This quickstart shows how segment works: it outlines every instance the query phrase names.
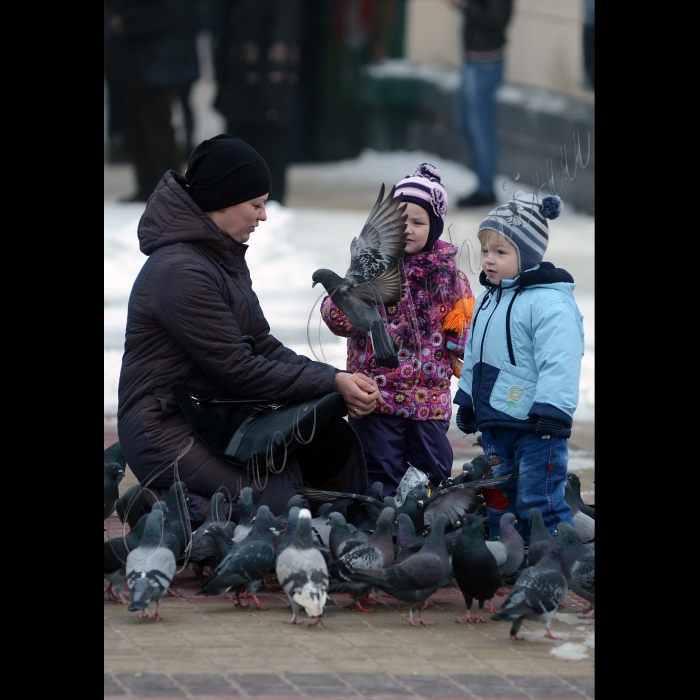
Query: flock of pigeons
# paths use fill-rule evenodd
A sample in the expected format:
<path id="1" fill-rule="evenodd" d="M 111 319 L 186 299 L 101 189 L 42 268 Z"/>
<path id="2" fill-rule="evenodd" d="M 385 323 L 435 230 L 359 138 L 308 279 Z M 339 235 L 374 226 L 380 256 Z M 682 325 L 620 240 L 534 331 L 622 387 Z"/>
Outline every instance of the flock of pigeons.
<path id="1" fill-rule="evenodd" d="M 178 567 L 192 566 L 203 584 L 196 595 L 213 596 L 232 591 L 237 606 L 248 607 L 240 598 L 249 598 L 258 610 L 266 610 L 255 594 L 270 578 L 285 592 L 293 612 L 288 624 L 304 624 L 299 617 L 302 609 L 315 625 L 322 625 L 334 592 L 350 593 L 357 612 L 375 612 L 367 607 L 382 591 L 408 604 L 409 615 L 403 618 L 413 626 L 432 625 L 422 615 L 430 597 L 441 587 L 457 585 L 465 598 L 466 613 L 460 624 L 485 622 L 482 609 L 488 604 L 492 620 L 511 621 L 510 638 L 523 639 L 517 635 L 524 619 L 542 622 L 547 637 L 557 639 L 550 631 L 551 620 L 569 589 L 590 603 L 579 617 L 594 617 L 595 590 L 594 549 L 595 506 L 583 503 L 578 476 L 569 473 L 566 498 L 573 510 L 574 527 L 562 522 L 552 535 L 546 528 L 538 509 L 531 510 L 531 539 L 527 550 L 515 526 L 514 514 L 502 515 L 499 538 L 489 540 L 483 489 L 511 477 L 493 477 L 482 455 L 466 465 L 460 477 L 447 480 L 431 495 L 422 487 L 412 489 L 401 504 L 382 496 L 382 484 L 376 481 L 364 495 L 323 491 L 300 485 L 282 514 L 273 514 L 266 505 L 254 506 L 252 489 L 243 487 L 238 498 L 238 523 L 230 520 L 230 505 L 221 491 L 213 496 L 206 521 L 192 532 L 187 513 L 187 486 L 179 480 L 171 486 L 165 501 L 157 501 L 149 510 L 142 486 L 134 486 L 120 497 L 118 488 L 126 466 L 117 442 L 105 450 L 105 520 L 115 512 L 130 529 L 126 536 L 104 539 L 105 593 L 139 612 L 139 617 L 162 619 L 160 607 Z M 491 599 L 508 592 L 504 603 L 496 612 Z M 151 602 L 157 605 L 153 614 L 146 612 Z M 477 616 L 470 614 L 475 603 L 479 606 Z M 310 503 L 317 504 L 313 518 Z"/>

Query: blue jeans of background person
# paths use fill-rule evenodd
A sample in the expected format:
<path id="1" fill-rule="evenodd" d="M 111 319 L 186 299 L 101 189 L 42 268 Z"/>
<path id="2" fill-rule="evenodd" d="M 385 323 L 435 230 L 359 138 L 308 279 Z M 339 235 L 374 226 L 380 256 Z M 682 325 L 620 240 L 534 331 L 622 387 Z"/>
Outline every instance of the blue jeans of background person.
<path id="1" fill-rule="evenodd" d="M 453 450 L 447 436 L 450 421 L 436 420 L 419 421 L 394 415 L 373 413 L 358 419 L 348 418 L 350 425 L 356 432 L 362 445 L 367 467 L 368 482 L 381 481 L 384 485 L 383 496 L 394 496 L 399 483 L 410 465 L 424 472 L 429 478 L 434 489 L 438 486 L 441 480 L 451 475 L 453 460 Z"/>
<path id="2" fill-rule="evenodd" d="M 470 152 L 474 170 L 479 182 L 477 194 L 493 195 L 493 183 L 496 173 L 498 149 L 496 91 L 502 80 L 504 68 L 504 57 L 493 60 L 468 60 L 463 64 L 459 92 L 459 124 Z"/>
<path id="3" fill-rule="evenodd" d="M 507 512 L 516 514 L 516 528 L 527 546 L 530 536 L 530 509 L 537 508 L 542 512 L 544 522 L 551 533 L 559 522 L 573 523 L 570 506 L 564 500 L 568 463 L 568 442 L 566 438 L 543 436 L 542 434 L 504 428 L 492 428 L 482 430 L 482 440 L 486 458 L 493 467 L 494 475 L 505 474 L 517 468 L 519 473 L 515 479 L 507 481 L 495 488 L 483 490 L 488 509 L 487 523 L 489 527 L 489 538 L 499 536 L 500 517 Z"/>

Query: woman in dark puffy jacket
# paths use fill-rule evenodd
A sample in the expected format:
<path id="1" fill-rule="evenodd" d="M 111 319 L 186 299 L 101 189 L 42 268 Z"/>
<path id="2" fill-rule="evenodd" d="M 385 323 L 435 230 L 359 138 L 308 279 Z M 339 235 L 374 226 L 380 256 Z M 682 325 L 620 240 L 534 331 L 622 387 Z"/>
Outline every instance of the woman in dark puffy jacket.
<path id="1" fill-rule="evenodd" d="M 201 143 L 191 154 L 185 177 L 170 169 L 152 193 L 138 226 L 140 249 L 148 258 L 135 281 L 129 300 L 124 352 L 119 383 L 118 429 L 120 444 L 128 465 L 141 483 L 161 497 L 175 480 L 184 480 L 190 495 L 191 520 L 203 520 L 210 497 L 222 486 L 235 498 L 243 486 L 252 486 L 256 503 L 268 505 L 274 513 L 281 513 L 297 482 L 338 491 L 364 492 L 367 488 L 365 461 L 356 434 L 341 417 L 288 459 L 283 470 L 260 479 L 215 456 L 196 436 L 169 388 L 180 381 L 198 390 L 238 398 L 273 398 L 278 401 L 303 401 L 339 392 L 355 418 L 370 414 L 381 399 L 375 382 L 366 376 L 344 372 L 297 354 L 273 337 L 253 289 L 245 257 L 247 242 L 261 221 L 266 221 L 265 205 L 270 189 L 270 171 L 259 153 L 236 136 L 222 134 Z"/>

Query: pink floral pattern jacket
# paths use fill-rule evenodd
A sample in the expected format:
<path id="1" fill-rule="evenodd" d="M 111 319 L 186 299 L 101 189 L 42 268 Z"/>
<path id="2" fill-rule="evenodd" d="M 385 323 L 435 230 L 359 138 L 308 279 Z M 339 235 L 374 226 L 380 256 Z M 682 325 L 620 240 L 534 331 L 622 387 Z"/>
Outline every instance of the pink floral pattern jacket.
<path id="1" fill-rule="evenodd" d="M 386 404 L 375 409 L 377 413 L 392 414 L 416 420 L 450 420 L 452 411 L 451 390 L 452 365 L 445 346 L 446 338 L 442 328 L 443 320 L 458 299 L 474 296 L 466 275 L 458 269 L 455 260 L 459 248 L 439 239 L 431 251 L 405 256 L 402 265 L 403 275 L 403 297 L 397 305 L 386 307 L 386 318 L 390 335 L 399 347 L 399 367 L 395 369 L 377 367 L 369 334 L 356 331 L 342 311 L 326 295 L 320 309 L 324 321 L 334 335 L 347 337 L 347 369 L 352 372 L 361 372 L 376 380 Z M 465 328 L 460 347 L 464 347 L 469 328 Z"/>

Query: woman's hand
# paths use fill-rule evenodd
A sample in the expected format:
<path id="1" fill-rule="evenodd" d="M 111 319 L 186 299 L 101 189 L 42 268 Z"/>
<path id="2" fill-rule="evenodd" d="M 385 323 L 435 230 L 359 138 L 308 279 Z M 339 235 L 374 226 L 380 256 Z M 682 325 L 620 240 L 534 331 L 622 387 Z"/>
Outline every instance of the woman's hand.
<path id="1" fill-rule="evenodd" d="M 353 374 L 345 372 L 339 372 L 335 375 L 334 390 L 341 394 L 346 403 L 349 415 L 354 418 L 359 418 L 373 412 L 377 404 L 381 405 L 385 403 L 374 380 L 360 373 Z"/>

